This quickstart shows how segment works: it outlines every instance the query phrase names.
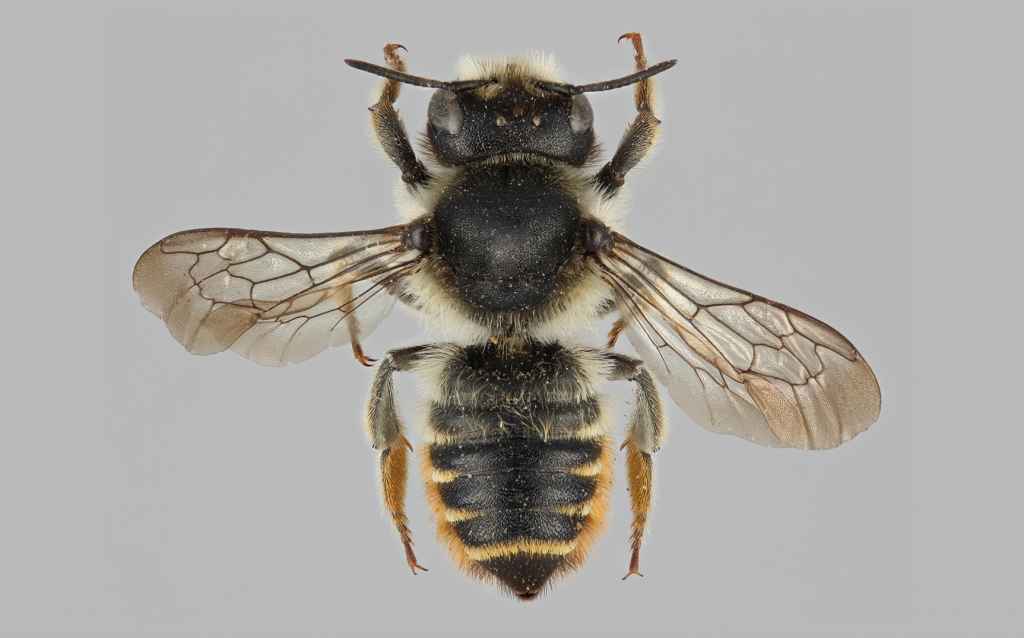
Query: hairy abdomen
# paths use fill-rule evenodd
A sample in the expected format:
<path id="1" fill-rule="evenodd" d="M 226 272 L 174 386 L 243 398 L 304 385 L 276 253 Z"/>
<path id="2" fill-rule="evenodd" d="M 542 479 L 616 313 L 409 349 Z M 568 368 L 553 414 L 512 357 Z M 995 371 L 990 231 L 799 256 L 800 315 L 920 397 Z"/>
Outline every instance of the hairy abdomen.
<path id="1" fill-rule="evenodd" d="M 610 474 L 610 454 L 597 398 L 587 392 L 582 374 L 569 352 L 557 346 L 535 344 L 519 352 L 501 354 L 494 348 L 465 349 L 449 363 L 446 373 L 448 395 L 433 404 L 427 426 L 431 442 L 425 455 L 426 482 L 442 537 L 446 539 L 458 562 L 475 575 L 493 578 L 524 600 L 535 597 L 552 576 L 578 566 L 602 520 Z"/>

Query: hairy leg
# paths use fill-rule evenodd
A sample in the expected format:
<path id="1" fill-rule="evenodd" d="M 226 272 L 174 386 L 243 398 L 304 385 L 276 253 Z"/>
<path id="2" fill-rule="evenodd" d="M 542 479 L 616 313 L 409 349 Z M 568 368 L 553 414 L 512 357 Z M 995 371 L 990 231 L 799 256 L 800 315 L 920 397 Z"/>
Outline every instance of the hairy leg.
<path id="1" fill-rule="evenodd" d="M 386 80 L 378 100 L 370 109 L 372 125 L 376 136 L 384 151 L 401 171 L 403 181 L 412 188 L 417 188 L 428 183 L 432 176 L 417 158 L 409 140 L 398 111 L 393 106 L 399 94 L 401 84 L 394 80 Z M 405 72 L 405 64 L 397 50 L 406 48 L 401 45 L 390 43 L 384 47 L 385 60 L 390 68 Z"/>
<path id="2" fill-rule="evenodd" d="M 614 196 L 625 182 L 625 175 L 643 159 L 653 146 L 657 137 L 660 121 L 654 114 L 654 78 L 646 78 L 636 83 L 634 91 L 634 101 L 637 115 L 628 128 L 611 160 L 601 169 L 594 179 L 607 198 Z M 641 71 L 647 69 L 647 62 L 640 33 L 626 33 L 618 40 L 629 39 L 633 45 L 636 71 Z"/>
<path id="3" fill-rule="evenodd" d="M 653 469 L 652 456 L 660 447 L 664 430 L 664 420 L 659 397 L 652 377 L 640 361 L 626 356 L 608 352 L 605 356 L 609 365 L 608 378 L 614 380 L 630 380 L 635 384 L 634 405 L 629 421 L 627 436 L 623 446 L 627 451 L 627 473 L 633 516 L 631 538 L 631 553 L 628 571 L 624 579 L 631 575 L 642 575 L 639 569 L 640 550 L 651 504 L 653 481 Z"/>
<path id="4" fill-rule="evenodd" d="M 385 503 L 402 542 L 407 563 L 414 575 L 418 570 L 427 571 L 416 559 L 404 504 L 407 478 L 407 450 L 413 449 L 403 433 L 403 427 L 394 405 L 393 372 L 411 370 L 431 350 L 428 345 L 389 351 L 380 364 L 375 375 L 366 412 L 366 424 L 373 448 L 381 450 L 380 457 L 382 485 Z"/>

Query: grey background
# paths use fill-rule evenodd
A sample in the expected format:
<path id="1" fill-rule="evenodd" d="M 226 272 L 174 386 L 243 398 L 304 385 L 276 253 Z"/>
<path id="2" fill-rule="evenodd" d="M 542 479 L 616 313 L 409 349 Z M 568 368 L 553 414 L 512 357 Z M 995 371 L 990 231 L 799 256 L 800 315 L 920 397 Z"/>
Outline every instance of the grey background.
<path id="1" fill-rule="evenodd" d="M 982 142 L 1010 152 L 1020 135 L 992 123 L 1013 112 L 1012 75 L 962 58 L 968 53 L 1012 62 L 1009 21 L 885 6 L 695 3 L 672 7 L 635 2 L 601 7 L 549 3 L 392 5 L 178 5 L 84 11 L 58 5 L 16 15 L 3 64 L 18 87 L 4 131 L 9 141 L 7 204 L 29 234 L 11 241 L 12 291 L 32 311 L 5 312 L 10 352 L 0 483 L 5 525 L 0 546 L 0 631 L 121 632 L 572 631 L 655 631 L 856 633 L 1021 628 L 1014 591 L 1020 566 L 1015 420 L 992 397 L 1011 397 L 1016 387 L 988 360 L 1012 318 L 995 282 L 965 274 L 959 266 L 1006 267 L 1013 240 L 979 215 L 1020 212 L 998 185 L 1013 175 L 1013 161 L 995 162 Z M 632 177 L 631 237 L 706 274 L 784 301 L 838 326 L 871 361 L 883 389 L 883 415 L 875 428 L 838 450 L 816 454 L 764 449 L 700 430 L 672 405 L 670 439 L 657 458 L 656 504 L 644 558 L 645 578 L 619 582 L 627 561 L 628 500 L 618 479 L 609 526 L 584 569 L 527 607 L 459 574 L 438 542 L 415 474 L 408 504 L 420 558 L 432 571 L 411 578 L 377 494 L 376 464 L 359 422 L 370 376 L 341 349 L 286 369 L 265 369 L 231 355 L 189 357 L 130 291 L 130 266 L 148 244 L 177 229 L 216 225 L 300 231 L 356 230 L 392 223 L 394 169 L 369 146 L 366 108 L 375 81 L 342 65 L 343 56 L 376 60 L 385 41 L 403 42 L 413 71 L 448 78 L 459 55 L 554 51 L 571 81 L 592 81 L 630 71 L 630 51 L 614 37 L 633 29 L 644 32 L 651 61 L 677 56 L 681 64 L 659 79 L 664 136 L 654 158 Z M 598 132 L 611 150 L 631 114 L 629 93 L 594 96 Z M 423 338 L 417 320 L 397 312 L 369 339 L 371 354 Z M 407 89 L 399 102 L 410 130 L 421 130 L 428 92 Z M 405 420 L 415 421 L 415 383 L 399 382 Z"/>

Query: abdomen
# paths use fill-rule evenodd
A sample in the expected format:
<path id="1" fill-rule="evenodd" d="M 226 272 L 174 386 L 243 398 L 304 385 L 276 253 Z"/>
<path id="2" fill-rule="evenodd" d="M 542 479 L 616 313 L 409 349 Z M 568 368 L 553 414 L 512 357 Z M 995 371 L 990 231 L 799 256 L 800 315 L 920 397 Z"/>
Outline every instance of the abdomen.
<path id="1" fill-rule="evenodd" d="M 514 352 L 501 352 L 494 346 L 466 348 L 453 358 L 445 369 L 443 394 L 432 405 L 428 425 L 430 443 L 425 456 L 426 483 L 440 531 L 460 565 L 473 574 L 497 581 L 523 599 L 535 598 L 552 576 L 579 566 L 602 521 L 610 478 L 610 448 L 605 435 L 598 398 L 591 394 L 582 370 L 569 351 L 555 345 L 530 344 Z"/>

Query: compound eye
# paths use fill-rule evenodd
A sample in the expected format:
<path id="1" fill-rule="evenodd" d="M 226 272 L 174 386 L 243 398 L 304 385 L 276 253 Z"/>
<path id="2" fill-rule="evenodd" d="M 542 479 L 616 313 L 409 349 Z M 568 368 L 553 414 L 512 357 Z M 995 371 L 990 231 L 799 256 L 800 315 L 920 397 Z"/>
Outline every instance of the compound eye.
<path id="1" fill-rule="evenodd" d="M 441 89 L 434 93 L 428 107 L 428 117 L 431 124 L 436 128 L 441 129 L 453 135 L 458 133 L 461 129 L 463 121 L 463 113 L 456 94 L 451 91 Z"/>
<path id="2" fill-rule="evenodd" d="M 574 133 L 581 133 L 590 129 L 593 124 L 593 112 L 588 100 L 585 95 L 580 94 L 572 97 L 572 105 L 569 118 L 571 129 Z"/>

